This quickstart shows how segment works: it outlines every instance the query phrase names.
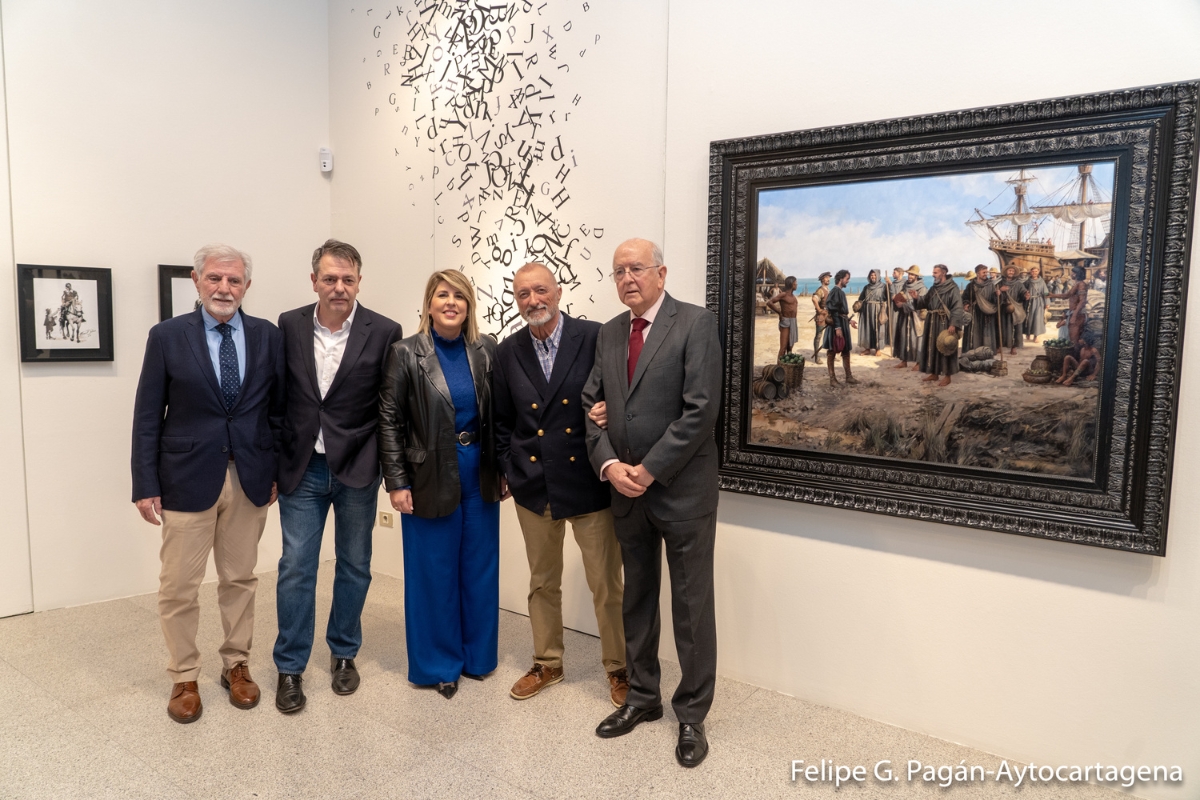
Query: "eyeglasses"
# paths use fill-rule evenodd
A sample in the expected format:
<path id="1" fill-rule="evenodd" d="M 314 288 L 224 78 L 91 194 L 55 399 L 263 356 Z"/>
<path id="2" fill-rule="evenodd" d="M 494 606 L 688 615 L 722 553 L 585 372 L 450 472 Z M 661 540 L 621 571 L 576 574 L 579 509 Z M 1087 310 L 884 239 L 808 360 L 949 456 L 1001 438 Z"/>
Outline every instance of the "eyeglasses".
<path id="1" fill-rule="evenodd" d="M 657 269 L 659 265 L 653 266 L 635 266 L 627 269 L 623 268 L 619 268 L 612 271 L 611 276 L 614 282 L 620 282 L 627 274 L 632 276 L 636 280 L 640 279 L 643 274 L 650 270 Z"/>

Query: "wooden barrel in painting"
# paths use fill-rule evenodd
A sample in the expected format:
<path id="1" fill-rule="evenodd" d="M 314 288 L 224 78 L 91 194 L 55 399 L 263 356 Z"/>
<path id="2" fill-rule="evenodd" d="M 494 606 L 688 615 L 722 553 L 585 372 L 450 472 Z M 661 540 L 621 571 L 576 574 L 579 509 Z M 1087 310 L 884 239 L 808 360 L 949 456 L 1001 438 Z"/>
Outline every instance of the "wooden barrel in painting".
<path id="1" fill-rule="evenodd" d="M 786 372 L 781 365 L 777 364 L 766 365 L 762 368 L 761 377 L 766 380 L 782 384 L 786 379 Z"/>
<path id="2" fill-rule="evenodd" d="M 771 400 L 775 399 L 777 392 L 777 384 L 771 381 L 763 379 L 760 379 L 754 382 L 753 387 L 754 394 L 762 399 Z"/>

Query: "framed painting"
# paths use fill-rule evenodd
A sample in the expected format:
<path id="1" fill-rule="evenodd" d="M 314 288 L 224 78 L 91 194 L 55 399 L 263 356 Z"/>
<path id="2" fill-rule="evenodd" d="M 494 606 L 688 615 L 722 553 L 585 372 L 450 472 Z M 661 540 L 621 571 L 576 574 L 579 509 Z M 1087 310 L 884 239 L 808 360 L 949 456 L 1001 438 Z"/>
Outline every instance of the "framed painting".
<path id="1" fill-rule="evenodd" d="M 19 324 L 22 362 L 73 361 L 112 361 L 114 357 L 111 270 L 103 268 L 67 267 L 18 264 Z"/>
<path id="2" fill-rule="evenodd" d="M 159 265 L 158 270 L 159 304 L 160 322 L 192 312 L 200 306 L 199 296 L 191 276 L 193 268 L 189 266 Z"/>
<path id="3" fill-rule="evenodd" d="M 722 489 L 1159 555 L 1164 554 L 1197 160 L 1196 106 L 1199 83 L 1170 85 L 716 142 L 711 145 L 707 303 L 719 317 L 726 352 L 723 417 L 719 427 Z"/>

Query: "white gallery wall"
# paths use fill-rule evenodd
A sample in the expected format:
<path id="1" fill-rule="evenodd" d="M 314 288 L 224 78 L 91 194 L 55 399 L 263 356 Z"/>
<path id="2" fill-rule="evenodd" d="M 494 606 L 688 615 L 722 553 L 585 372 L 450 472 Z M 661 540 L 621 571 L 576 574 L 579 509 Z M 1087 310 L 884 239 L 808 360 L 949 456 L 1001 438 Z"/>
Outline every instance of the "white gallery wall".
<path id="1" fill-rule="evenodd" d="M 1200 768 L 1200 497 L 1191 489 L 1200 477 L 1200 423 L 1190 411 L 1200 399 L 1200 296 L 1193 283 L 1189 301 L 1167 558 L 1150 557 L 726 493 L 721 498 L 716 559 L 721 668 L 727 675 L 1007 756 L 1047 763 L 1179 764 L 1189 777 L 1183 787 L 1140 785 L 1138 795 L 1194 798 Z M 675 290 L 694 302 L 704 302 L 709 141 L 1200 78 L 1200 6 L 1192 2 L 821 3 L 766 0 L 730 7 L 714 0 L 671 4 L 667 107 L 666 256 L 677 268 Z"/>
<path id="2" fill-rule="evenodd" d="M 155 264 L 186 263 L 198 244 L 222 238 L 252 253 L 257 265 L 246 308 L 266 318 L 308 301 L 307 255 L 328 233 L 353 242 L 365 256 L 362 302 L 415 330 L 424 280 L 432 269 L 464 267 L 486 298 L 503 294 L 503 272 L 487 245 L 471 246 L 473 224 L 505 250 L 504 202 L 488 199 L 467 206 L 457 134 L 431 99 L 450 95 L 443 72 L 426 74 L 419 94 L 401 78 L 407 43 L 423 48 L 448 35 L 445 17 L 412 35 L 412 0 L 377 9 L 348 2 L 83 3 L 1 0 L 11 177 L 13 256 L 2 248 L 0 400 L 11 410 L 19 388 L 19 429 L 10 410 L 0 430 L 8 452 L 25 452 L 23 466 L 5 464 L 7 486 L 27 480 L 33 606 L 42 610 L 155 589 L 158 539 L 130 505 L 128 468 L 131 407 L 146 331 L 157 319 Z M 1047 763 L 1177 764 L 1200 776 L 1200 499 L 1189 489 L 1200 477 L 1200 424 L 1189 412 L 1200 396 L 1200 294 L 1193 286 L 1185 343 L 1168 555 L 1157 558 L 725 493 L 721 498 L 716 569 L 721 674 L 1011 757 Z M 604 320 L 620 309 L 604 274 L 616 243 L 637 235 L 663 240 L 669 290 L 682 300 L 703 303 L 710 140 L 1200 78 L 1200 7 L 1190 0 L 1150 2 L 821 3 L 780 0 L 729 3 L 553 0 L 500 25 L 503 47 L 522 52 L 522 77 L 500 80 L 492 121 L 517 132 L 510 146 L 545 144 L 534 191 L 573 244 L 573 312 Z M 117 359 L 113 364 L 16 366 L 12 257 L 17 262 L 113 268 Z M 509 506 L 502 520 L 502 604 L 523 612 L 528 575 L 519 531 Z M 595 629 L 574 549 L 564 591 L 569 625 Z M 402 574 L 398 529 L 376 531 L 376 567 Z M 15 502 L 3 509 L 0 569 L 8 569 L 8 530 L 23 530 L 25 509 Z M 508 105 L 515 91 L 521 104 L 557 113 L 524 130 Z M 274 512 L 261 551 L 260 569 L 273 569 L 279 534 Z M 316 171 L 316 148 L 329 143 L 336 154 L 331 181 Z M 1192 797 L 1185 787 L 1140 786 L 1146 797 Z M 572 173 L 557 178 L 569 150 Z"/>
<path id="3" fill-rule="evenodd" d="M 256 267 L 246 301 L 248 312 L 271 319 L 313 296 L 307 276 L 310 251 L 327 236 L 330 222 L 329 181 L 318 171 L 317 152 L 328 137 L 328 46 L 325 3 L 320 0 L 192 3 L 140 0 L 106 3 L 4 0 L 2 12 L 11 179 L 13 252 L 17 263 L 111 268 L 113 277 L 115 356 L 113 363 L 20 364 L 21 431 L 3 428 L 7 452 L 19 452 L 24 434 L 34 608 L 47 609 L 156 590 L 160 530 L 142 522 L 131 502 L 130 455 L 132 405 L 148 328 L 158 321 L 157 264 L 188 264 L 198 246 L 222 240 L 250 253 Z M 8 350 L 16 328 L 10 264 L 5 271 L 2 391 L 14 360 Z M 277 511 L 272 511 L 259 560 L 268 570 L 280 551 Z"/>
<path id="4" fill-rule="evenodd" d="M 14 268 L 8 184 L 8 157 L 0 165 L 0 306 L 3 322 L 0 326 L 0 407 L 4 412 L 0 417 L 0 440 L 8 456 L 0 464 L 0 480 L 6 488 L 5 502 L 0 505 L 0 617 L 32 611 L 33 602 L 26 509 L 26 493 L 22 420 L 22 402 L 20 390 L 18 331 L 12 309 L 16 309 Z M 0 129 L 0 152 L 7 154 L 7 132 Z M 5 100 L 0 92 L 0 114 Z M 4 64 L 0 63 L 0 78 Z"/>
<path id="5" fill-rule="evenodd" d="M 566 284 L 562 307 L 570 313 L 604 321 L 621 309 L 608 274 L 614 245 L 633 235 L 662 240 L 666 81 L 667 4 L 665 0 L 582 3 L 551 2 L 496 21 L 476 12 L 454 13 L 443 5 L 435 14 L 417 13 L 428 4 L 410 1 L 374 9 L 346 0 L 330 2 L 330 126 L 336 166 L 332 185 L 333 235 L 357 245 L 365 258 L 361 302 L 398 320 L 409 335 L 417 330 L 423 289 L 431 271 L 462 268 L 477 285 L 480 311 L 503 316 L 480 320 L 485 331 L 508 330 L 521 324 L 504 292 L 504 278 L 526 261 L 526 242 L 539 249 L 538 234 L 564 242 L 552 250 L 571 266 L 559 274 Z M 529 574 L 523 542 L 511 502 L 502 508 L 501 606 L 525 613 Z M 564 582 L 564 618 L 570 627 L 595 634 L 596 624 L 578 550 L 568 533 Z M 394 529 L 376 528 L 373 565 L 377 571 L 403 576 L 399 522 Z M 456 43 L 464 27 L 475 41 L 491 33 L 512 62 L 502 73 L 480 65 L 482 48 Z M 510 209 L 514 196 L 510 182 L 527 156 L 533 159 L 525 182 L 533 191 L 532 205 L 547 219 Z M 471 81 L 495 80 L 484 92 L 489 109 L 447 110 L 462 94 L 462 73 Z"/>

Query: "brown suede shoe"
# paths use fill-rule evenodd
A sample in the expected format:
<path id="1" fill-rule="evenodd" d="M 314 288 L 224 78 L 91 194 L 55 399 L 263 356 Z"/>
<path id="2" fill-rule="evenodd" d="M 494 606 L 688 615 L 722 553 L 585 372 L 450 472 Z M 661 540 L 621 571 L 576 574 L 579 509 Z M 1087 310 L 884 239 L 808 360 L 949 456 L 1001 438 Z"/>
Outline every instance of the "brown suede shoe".
<path id="1" fill-rule="evenodd" d="M 608 677 L 610 685 L 610 699 L 614 707 L 619 708 L 626 704 L 626 700 L 629 690 L 629 686 L 626 668 L 622 668 L 608 673 Z"/>
<path id="2" fill-rule="evenodd" d="M 168 706 L 168 714 L 174 721 L 184 724 L 192 722 L 200 718 L 202 711 L 202 705 L 196 681 L 174 683 Z"/>
<path id="3" fill-rule="evenodd" d="M 562 681 L 565 675 L 562 668 L 551 668 L 536 662 L 531 669 L 520 679 L 516 682 L 510 691 L 510 696 L 518 700 L 528 699 L 539 693 L 542 689 Z"/>
<path id="4" fill-rule="evenodd" d="M 250 675 L 247 663 L 243 661 L 236 664 L 230 669 L 222 672 L 221 683 L 223 687 L 229 690 L 230 701 L 232 705 L 240 709 L 250 709 L 256 706 L 261 698 L 259 688 Z"/>

